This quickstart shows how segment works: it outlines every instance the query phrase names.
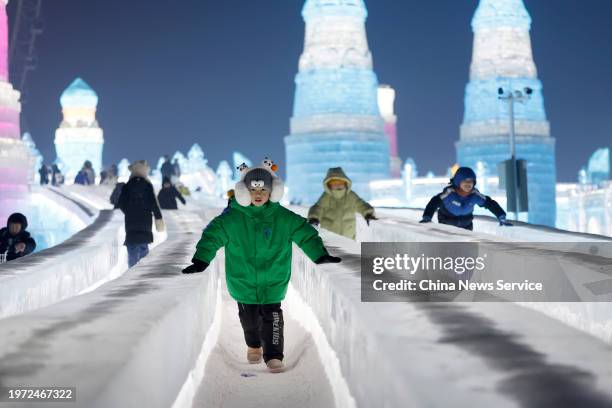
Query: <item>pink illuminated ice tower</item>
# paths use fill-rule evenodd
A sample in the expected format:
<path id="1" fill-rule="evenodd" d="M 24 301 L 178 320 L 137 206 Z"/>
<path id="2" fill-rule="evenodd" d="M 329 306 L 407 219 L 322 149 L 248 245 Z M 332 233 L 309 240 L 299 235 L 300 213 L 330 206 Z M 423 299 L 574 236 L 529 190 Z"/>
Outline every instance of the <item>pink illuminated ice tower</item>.
<path id="1" fill-rule="evenodd" d="M 378 89 L 378 103 L 381 115 L 384 120 L 384 130 L 389 142 L 390 162 L 391 176 L 394 178 L 400 178 L 402 163 L 398 153 L 397 128 L 397 116 L 395 115 L 394 108 L 396 93 L 394 89 L 389 85 L 381 84 Z"/>
<path id="2" fill-rule="evenodd" d="M 21 108 L 19 92 L 13 88 L 8 79 L 8 20 L 6 10 L 7 0 L 0 0 L 0 225 L 3 225 L 9 213 L 18 209 L 20 200 L 24 199 L 27 190 L 28 168 L 28 156 L 27 149 L 21 140 L 20 133 L 20 114 Z"/>

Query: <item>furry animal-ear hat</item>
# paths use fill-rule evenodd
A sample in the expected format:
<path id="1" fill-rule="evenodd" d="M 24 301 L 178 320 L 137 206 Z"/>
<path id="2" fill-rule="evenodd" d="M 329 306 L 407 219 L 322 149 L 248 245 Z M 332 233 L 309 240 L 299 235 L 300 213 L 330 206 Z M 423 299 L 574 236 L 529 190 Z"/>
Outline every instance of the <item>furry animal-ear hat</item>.
<path id="1" fill-rule="evenodd" d="M 251 205 L 251 199 L 249 187 L 261 187 L 270 190 L 270 202 L 279 202 L 282 198 L 284 194 L 284 182 L 277 176 L 276 171 L 278 167 L 271 159 L 265 158 L 259 166 L 255 166 L 250 168 L 244 163 L 237 168 L 241 171 L 241 177 L 234 189 L 236 201 L 241 205 L 245 207 Z"/>

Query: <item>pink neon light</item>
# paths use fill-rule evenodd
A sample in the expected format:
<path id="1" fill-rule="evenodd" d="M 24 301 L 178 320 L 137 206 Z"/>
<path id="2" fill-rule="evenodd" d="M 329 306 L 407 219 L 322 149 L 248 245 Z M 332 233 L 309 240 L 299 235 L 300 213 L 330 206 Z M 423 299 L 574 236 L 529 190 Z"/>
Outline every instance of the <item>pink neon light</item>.
<path id="1" fill-rule="evenodd" d="M 8 81 L 8 19 L 6 11 L 6 7 L 2 2 L 0 13 L 0 80 Z"/>
<path id="2" fill-rule="evenodd" d="M 390 154 L 393 158 L 398 156 L 397 129 L 395 124 L 390 122 L 386 122 L 385 125 L 384 130 L 389 140 Z"/>

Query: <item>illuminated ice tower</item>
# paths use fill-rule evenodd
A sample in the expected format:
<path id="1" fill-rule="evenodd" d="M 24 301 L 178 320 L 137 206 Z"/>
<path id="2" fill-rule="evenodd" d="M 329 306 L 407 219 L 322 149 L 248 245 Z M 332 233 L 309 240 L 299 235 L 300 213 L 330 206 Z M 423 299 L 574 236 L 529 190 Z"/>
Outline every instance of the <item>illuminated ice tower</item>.
<path id="1" fill-rule="evenodd" d="M 469 82 L 466 88 L 464 121 L 460 131 L 460 140 L 456 143 L 458 164 L 475 167 L 478 161 L 482 161 L 490 173 L 497 174 L 497 165 L 510 157 L 509 135 L 510 131 L 508 103 L 498 99 L 498 89 L 502 88 L 504 92 L 532 90 L 531 98 L 523 103 L 514 103 L 517 159 L 526 159 L 528 168 L 529 222 L 554 226 L 556 209 L 555 198 L 556 169 L 555 162 L 555 139 L 550 136 L 550 126 L 546 116 L 542 91 L 542 85 L 537 76 L 537 72 L 532 53 L 530 35 L 531 19 L 522 0 L 481 0 L 472 22 L 474 34 L 473 56 Z"/>
<path id="2" fill-rule="evenodd" d="M 305 45 L 299 64 L 299 72 L 296 77 L 296 90 L 290 135 L 285 138 L 287 165 L 287 181 L 290 199 L 306 204 L 316 201 L 322 192 L 322 182 L 328 168 L 341 166 L 353 181 L 353 189 L 365 198 L 369 197 L 369 181 L 389 178 L 389 144 L 384 132 L 384 124 L 379 110 L 377 97 L 378 81 L 373 69 L 372 57 L 368 45 L 365 27 L 367 11 L 363 0 L 306 0 L 302 13 L 306 24 Z"/>
<path id="3" fill-rule="evenodd" d="M 61 95 L 60 101 L 64 118 L 56 132 L 55 144 L 57 156 L 65 165 L 63 172 L 71 182 L 82 167 L 84 162 L 88 160 L 92 163 L 94 169 L 98 175 L 102 167 L 103 133 L 96 119 L 96 112 L 98 101 L 98 96 L 87 83 L 80 78 L 76 78 Z"/>
<path id="4" fill-rule="evenodd" d="M 8 20 L 6 12 L 6 6 L 9 0 L 0 0 L 0 225 L 3 225 L 10 212 L 18 209 L 18 200 L 24 198 L 27 190 L 28 173 L 29 169 L 27 148 L 21 139 L 20 126 L 20 117 L 21 105 L 19 101 L 20 95 L 8 81 Z"/>

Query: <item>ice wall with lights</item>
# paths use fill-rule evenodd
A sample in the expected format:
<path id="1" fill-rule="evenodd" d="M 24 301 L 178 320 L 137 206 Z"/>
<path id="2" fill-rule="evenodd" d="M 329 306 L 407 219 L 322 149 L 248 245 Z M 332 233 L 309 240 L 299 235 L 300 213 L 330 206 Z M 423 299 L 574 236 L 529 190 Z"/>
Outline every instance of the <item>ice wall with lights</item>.
<path id="1" fill-rule="evenodd" d="M 389 143 L 384 131 L 384 124 L 378 105 L 378 79 L 373 70 L 372 56 L 369 49 L 365 26 L 367 10 L 363 0 L 306 0 L 302 13 L 306 26 L 304 50 L 299 62 L 299 71 L 295 79 L 296 87 L 293 115 L 290 124 L 290 135 L 285 137 L 288 194 L 291 201 L 307 204 L 316 201 L 322 192 L 322 182 L 329 167 L 341 166 L 353 181 L 353 189 L 365 198 L 369 197 L 369 181 L 390 178 Z"/>
<path id="2" fill-rule="evenodd" d="M 18 209 L 20 200 L 24 198 L 27 192 L 27 188 L 29 168 L 29 156 L 27 148 L 21 139 L 20 126 L 20 115 L 21 109 L 20 94 L 8 81 L 8 36 L 9 30 L 6 9 L 8 0 L 0 0 L 0 176 L 0 226 L 4 224 L 5 220 L 11 212 Z"/>
<path id="3" fill-rule="evenodd" d="M 481 0 L 472 21 L 474 40 L 470 79 L 466 87 L 464 120 L 460 130 L 460 139 L 456 144 L 458 164 L 474 167 L 480 160 L 490 174 L 497 175 L 497 165 L 510 157 L 509 132 L 509 108 L 507 102 L 498 99 L 498 89 L 502 87 L 505 91 L 533 89 L 532 98 L 524 103 L 515 103 L 515 121 L 517 158 L 527 160 L 529 205 L 529 222 L 551 226 L 555 225 L 555 186 L 556 182 L 555 139 L 550 136 L 550 125 L 546 117 L 542 88 L 532 54 L 530 31 L 532 20 L 522 0 Z"/>
<path id="4" fill-rule="evenodd" d="M 104 140 L 103 133 L 96 118 L 96 113 L 98 102 L 98 97 L 95 91 L 81 78 L 76 78 L 62 94 L 60 99 L 63 115 L 63 120 L 56 131 L 55 144 L 57 156 L 64 165 L 63 171 L 68 182 L 72 182 L 86 160 L 90 160 L 97 175 L 102 170 L 102 156 Z"/>

